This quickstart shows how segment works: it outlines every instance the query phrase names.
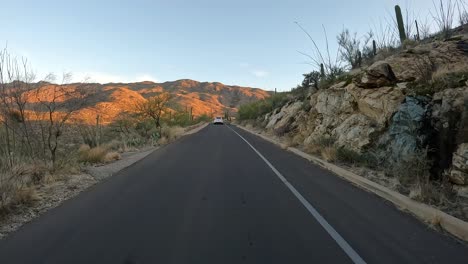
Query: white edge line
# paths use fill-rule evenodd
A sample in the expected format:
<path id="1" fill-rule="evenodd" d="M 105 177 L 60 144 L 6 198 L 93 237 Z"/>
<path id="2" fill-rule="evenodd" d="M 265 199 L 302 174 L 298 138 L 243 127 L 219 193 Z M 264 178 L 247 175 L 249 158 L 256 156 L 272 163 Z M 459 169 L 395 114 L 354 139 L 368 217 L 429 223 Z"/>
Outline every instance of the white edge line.
<path id="1" fill-rule="evenodd" d="M 230 127 L 228 126 L 229 129 L 239 136 L 242 140 L 246 142 L 250 147 L 271 169 L 277 176 L 296 197 L 317 221 L 325 230 L 335 241 L 354 263 L 364 264 L 366 263 L 359 255 L 345 240 L 325 219 L 297 190 L 294 186 L 290 184 L 287 180 L 267 159 L 256 149 L 242 136 Z"/>

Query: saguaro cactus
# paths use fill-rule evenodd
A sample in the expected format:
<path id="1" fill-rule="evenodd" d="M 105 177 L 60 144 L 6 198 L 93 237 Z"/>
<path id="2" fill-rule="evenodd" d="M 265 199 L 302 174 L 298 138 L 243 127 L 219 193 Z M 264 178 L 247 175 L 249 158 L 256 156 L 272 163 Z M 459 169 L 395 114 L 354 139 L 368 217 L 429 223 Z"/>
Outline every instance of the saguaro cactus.
<path id="1" fill-rule="evenodd" d="M 325 77 L 325 72 L 323 63 L 321 64 L 320 65 L 320 73 L 322 78 Z"/>
<path id="2" fill-rule="evenodd" d="M 419 28 L 417 20 L 415 20 L 416 32 L 417 30 L 416 39 L 418 41 L 420 41 L 420 37 Z"/>
<path id="3" fill-rule="evenodd" d="M 395 10 L 396 16 L 398 29 L 400 37 L 400 40 L 402 44 L 406 39 L 406 34 L 404 25 L 403 18 L 400 6 L 398 5 L 395 6 Z"/>
<path id="4" fill-rule="evenodd" d="M 377 47 L 376 42 L 377 41 L 373 40 L 373 56 L 376 56 L 377 54 Z"/>
<path id="5" fill-rule="evenodd" d="M 357 67 L 361 67 L 362 63 L 362 55 L 361 51 L 358 51 L 357 56 Z"/>

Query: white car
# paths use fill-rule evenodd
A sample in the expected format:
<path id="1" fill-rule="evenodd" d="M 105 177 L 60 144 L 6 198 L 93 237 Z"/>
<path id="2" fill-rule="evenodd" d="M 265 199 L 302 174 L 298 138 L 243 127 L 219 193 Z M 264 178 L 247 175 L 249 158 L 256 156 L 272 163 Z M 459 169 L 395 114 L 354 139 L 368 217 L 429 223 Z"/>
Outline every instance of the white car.
<path id="1" fill-rule="evenodd" d="M 214 125 L 220 124 L 221 125 L 225 124 L 224 123 L 223 118 L 221 117 L 215 117 L 214 121 L 213 122 Z"/>

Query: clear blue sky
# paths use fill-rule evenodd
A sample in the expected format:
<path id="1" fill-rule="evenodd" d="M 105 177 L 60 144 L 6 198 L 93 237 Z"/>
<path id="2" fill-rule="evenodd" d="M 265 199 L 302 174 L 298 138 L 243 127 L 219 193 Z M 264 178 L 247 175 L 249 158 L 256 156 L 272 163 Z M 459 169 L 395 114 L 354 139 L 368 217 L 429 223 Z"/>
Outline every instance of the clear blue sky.
<path id="1" fill-rule="evenodd" d="M 308 60 L 296 51 L 310 52 L 311 44 L 293 21 L 299 21 L 316 39 L 319 44 L 323 46 L 322 24 L 326 27 L 333 50 L 336 36 L 344 26 L 361 34 L 367 32 L 371 26 L 393 11 L 393 4 L 411 7 L 418 16 L 426 16 L 432 5 L 431 0 L 337 0 L 319 1 L 307 0 L 267 1 L 246 0 L 148 1 L 137 0 L 127 1 L 92 1 L 88 0 L 78 1 L 52 0 L 32 1 L 14 0 L 1 3 L 0 30 L 0 44 L 7 44 L 10 51 L 20 56 L 26 56 L 37 73 L 39 79 L 49 72 L 60 73 L 64 71 L 72 71 L 77 82 L 85 75 L 98 82 L 108 82 L 152 80 L 165 81 L 187 78 L 203 81 L 212 81 L 271 89 L 287 90 L 301 82 L 303 73 L 311 71 L 311 66 L 303 63 Z"/>

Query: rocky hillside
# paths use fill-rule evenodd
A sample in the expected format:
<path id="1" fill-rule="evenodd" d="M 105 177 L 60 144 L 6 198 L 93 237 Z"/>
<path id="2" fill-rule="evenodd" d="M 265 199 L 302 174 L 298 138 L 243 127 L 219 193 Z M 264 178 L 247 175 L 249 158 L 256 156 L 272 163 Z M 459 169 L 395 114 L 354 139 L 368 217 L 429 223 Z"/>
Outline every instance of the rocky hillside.
<path id="1" fill-rule="evenodd" d="M 332 138 L 337 147 L 349 150 L 353 153 L 376 157 L 379 161 L 379 166 L 395 167 L 407 162 L 411 163 L 408 168 L 415 168 L 414 158 L 427 153 L 427 161 L 430 167 L 432 177 L 438 179 L 449 178 L 452 183 L 459 185 L 468 185 L 468 35 L 464 34 L 443 41 L 439 40 L 429 41 L 398 51 L 386 58 L 378 58 L 368 67 L 348 73 L 341 81 L 323 89 L 310 88 L 308 95 L 302 98 L 293 98 L 283 106 L 257 119 L 257 124 L 279 136 L 290 137 L 295 145 L 305 148 L 324 138 Z"/>
<path id="2" fill-rule="evenodd" d="M 85 103 L 84 107 L 72 116 L 76 119 L 90 123 L 95 122 L 96 115 L 100 115 L 102 122 L 107 123 L 112 122 L 118 114 L 124 111 L 132 111 L 138 101 L 144 100 L 161 92 L 169 92 L 172 96 L 171 107 L 173 111 L 181 111 L 192 108 L 194 116 L 206 114 L 223 114 L 226 110 L 232 113 L 236 113 L 239 105 L 268 97 L 270 93 L 261 89 L 255 88 L 227 85 L 217 82 L 199 82 L 192 80 L 180 80 L 171 82 L 157 83 L 149 82 L 127 83 L 91 84 L 85 84 L 77 83 L 66 85 L 67 90 L 73 91 L 80 86 L 86 85 L 86 89 L 92 90 L 93 96 Z M 41 101 L 52 100 L 54 92 L 54 85 L 44 82 L 36 83 L 36 89 L 28 92 L 29 103 L 37 99 L 36 93 L 39 88 Z M 60 100 L 73 100 L 73 98 L 61 97 Z"/>

